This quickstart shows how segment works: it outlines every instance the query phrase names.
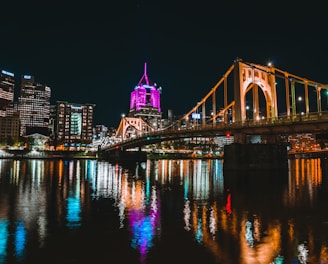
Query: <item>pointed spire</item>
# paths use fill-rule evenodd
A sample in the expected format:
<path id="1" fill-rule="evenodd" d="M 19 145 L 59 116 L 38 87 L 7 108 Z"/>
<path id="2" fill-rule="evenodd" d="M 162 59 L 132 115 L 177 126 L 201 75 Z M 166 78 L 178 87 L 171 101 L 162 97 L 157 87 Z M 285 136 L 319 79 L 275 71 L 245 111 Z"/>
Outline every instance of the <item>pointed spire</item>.
<path id="1" fill-rule="evenodd" d="M 146 80 L 146 84 L 149 85 L 149 82 L 147 74 L 147 64 L 145 61 L 144 66 L 144 76 Z"/>
<path id="2" fill-rule="evenodd" d="M 149 85 L 149 81 L 147 73 L 147 64 L 145 61 L 144 66 L 144 73 L 139 82 L 138 85 L 141 85 L 143 80 L 145 79 L 146 84 Z"/>

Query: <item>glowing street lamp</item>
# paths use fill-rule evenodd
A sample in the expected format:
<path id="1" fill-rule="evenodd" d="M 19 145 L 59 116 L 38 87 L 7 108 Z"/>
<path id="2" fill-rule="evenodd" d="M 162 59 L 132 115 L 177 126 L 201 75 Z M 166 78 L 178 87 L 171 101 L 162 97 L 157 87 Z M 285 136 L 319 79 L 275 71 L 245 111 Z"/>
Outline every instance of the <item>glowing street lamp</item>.
<path id="1" fill-rule="evenodd" d="M 301 105 L 301 103 L 303 100 L 302 96 L 298 96 L 297 100 L 299 103 L 299 109 L 301 114 L 302 114 Z"/>

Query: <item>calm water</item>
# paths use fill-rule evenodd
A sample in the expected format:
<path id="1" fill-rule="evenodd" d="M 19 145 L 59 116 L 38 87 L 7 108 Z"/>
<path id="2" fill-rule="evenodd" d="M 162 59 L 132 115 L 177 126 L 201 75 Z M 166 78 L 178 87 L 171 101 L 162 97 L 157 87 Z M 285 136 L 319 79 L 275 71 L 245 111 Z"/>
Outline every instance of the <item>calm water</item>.
<path id="1" fill-rule="evenodd" d="M 328 200 L 327 161 L 323 159 L 298 159 L 289 161 L 290 170 L 277 172 L 256 172 L 224 173 L 222 160 L 169 160 L 149 161 L 124 167 L 106 162 L 93 160 L 0 160 L 0 263 L 129 263 L 221 263 L 225 264 L 328 263 Z"/>

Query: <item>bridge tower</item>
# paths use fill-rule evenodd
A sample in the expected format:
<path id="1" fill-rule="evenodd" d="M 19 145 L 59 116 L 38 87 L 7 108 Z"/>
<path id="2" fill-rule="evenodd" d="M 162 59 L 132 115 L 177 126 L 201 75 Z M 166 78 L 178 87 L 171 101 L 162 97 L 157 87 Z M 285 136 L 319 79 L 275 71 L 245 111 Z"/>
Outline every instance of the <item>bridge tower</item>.
<path id="1" fill-rule="evenodd" d="M 234 121 L 239 122 L 244 122 L 246 119 L 246 94 L 251 90 L 253 94 L 253 119 L 257 121 L 260 117 L 259 100 L 259 93 L 258 88 L 260 88 L 264 95 L 266 103 L 266 119 L 273 119 L 278 117 L 277 103 L 277 99 L 275 83 L 275 76 L 274 71 L 272 67 L 267 67 L 256 64 L 248 63 L 244 63 L 240 60 L 236 60 L 234 68 L 234 79 L 235 117 Z"/>
<path id="2" fill-rule="evenodd" d="M 140 136 L 144 133 L 148 133 L 154 131 L 154 128 L 148 125 L 142 118 L 126 117 L 122 117 L 121 121 L 115 135 L 116 138 L 120 138 L 122 140 L 131 139 Z"/>

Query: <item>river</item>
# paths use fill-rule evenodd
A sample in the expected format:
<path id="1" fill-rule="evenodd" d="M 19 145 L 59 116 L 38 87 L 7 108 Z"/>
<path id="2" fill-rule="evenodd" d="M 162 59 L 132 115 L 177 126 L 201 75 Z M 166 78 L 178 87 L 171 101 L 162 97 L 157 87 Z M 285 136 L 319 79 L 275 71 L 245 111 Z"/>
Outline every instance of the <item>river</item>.
<path id="1" fill-rule="evenodd" d="M 310 159 L 290 159 L 288 171 L 252 171 L 224 172 L 222 160 L 150 160 L 146 162 L 121 165 L 98 160 L 24 159 L 0 159 L 0 264 L 33 263 L 61 264 L 106 263 L 207 263 L 230 264 L 328 263 L 328 186 L 327 175 L 328 161 L 323 158 Z"/>

